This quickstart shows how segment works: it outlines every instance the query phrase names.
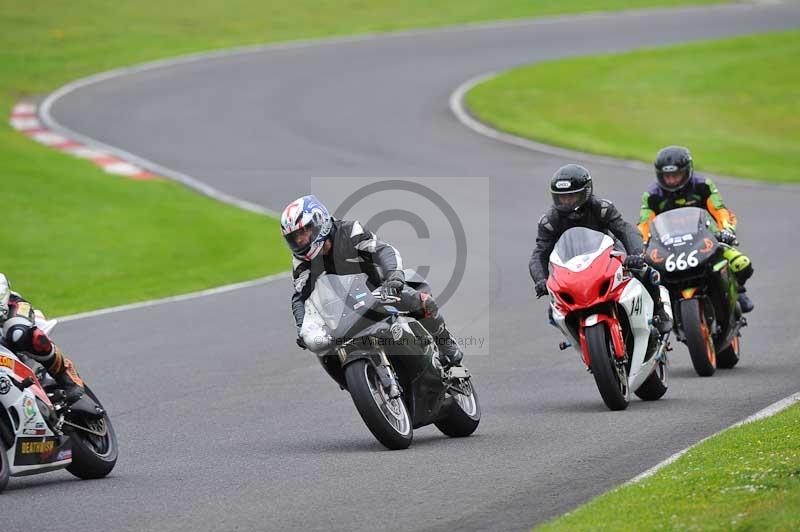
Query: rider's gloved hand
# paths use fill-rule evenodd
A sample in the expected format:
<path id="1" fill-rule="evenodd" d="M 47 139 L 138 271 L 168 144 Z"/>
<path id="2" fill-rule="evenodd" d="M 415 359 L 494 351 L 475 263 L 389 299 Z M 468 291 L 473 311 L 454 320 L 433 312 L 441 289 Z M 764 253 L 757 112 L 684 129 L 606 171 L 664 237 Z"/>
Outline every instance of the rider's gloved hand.
<path id="1" fill-rule="evenodd" d="M 726 229 L 721 231 L 717 237 L 717 240 L 722 243 L 732 246 L 738 244 L 738 242 L 735 234 L 731 229 Z"/>
<path id="2" fill-rule="evenodd" d="M 540 280 L 535 283 L 535 288 L 536 298 L 540 298 L 548 293 L 547 284 L 547 280 Z"/>
<path id="3" fill-rule="evenodd" d="M 405 277 L 402 270 L 392 270 L 386 274 L 383 284 L 383 289 L 384 293 L 390 296 L 397 296 L 402 290 L 405 283 Z"/>
<path id="4" fill-rule="evenodd" d="M 645 266 L 645 260 L 643 256 L 634 254 L 626 256 L 624 263 L 625 268 L 632 270 L 642 270 Z"/>
<path id="5" fill-rule="evenodd" d="M 298 334 L 296 341 L 297 345 L 302 349 L 307 349 L 307 345 L 305 343 L 302 337 Z"/>

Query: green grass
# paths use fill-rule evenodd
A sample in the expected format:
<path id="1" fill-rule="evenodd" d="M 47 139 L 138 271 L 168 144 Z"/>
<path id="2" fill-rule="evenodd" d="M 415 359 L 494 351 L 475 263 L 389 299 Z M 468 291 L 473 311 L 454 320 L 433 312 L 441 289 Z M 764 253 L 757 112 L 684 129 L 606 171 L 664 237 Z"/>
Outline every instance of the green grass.
<path id="1" fill-rule="evenodd" d="M 798 530 L 800 521 L 800 405 L 796 405 L 773 417 L 729 430 L 695 447 L 677 461 L 640 483 L 619 488 L 596 498 L 587 504 L 536 529 L 541 531 L 620 530 L 734 530 L 753 531 L 766 530 L 787 531 Z"/>
<path id="2" fill-rule="evenodd" d="M 269 274 L 290 267 L 288 254 L 278 237 L 275 221 L 217 204 L 169 182 L 140 183 L 102 173 L 91 164 L 50 151 L 12 130 L 4 120 L 0 128 L 0 181 L 6 216 L 0 232 L 3 251 L 0 266 L 17 289 L 50 314 L 56 315 L 188 291 Z M 248 0 L 176 2 L 141 0 L 134 2 L 35 0 L 25 2 L 0 0 L 0 109 L 7 117 L 13 104 L 22 97 L 44 94 L 73 79 L 116 67 L 203 50 L 292 39 L 572 12 L 718 2 L 722 0 L 500 0 L 493 2 L 462 0 L 387 2 L 368 0 Z"/>
<path id="3" fill-rule="evenodd" d="M 711 172 L 775 182 L 797 182 L 800 178 L 800 70 L 800 31 L 791 31 L 611 55 L 563 60 L 517 68 L 474 88 L 466 97 L 467 107 L 480 119 L 500 129 L 541 141 L 585 151 L 651 162 L 659 148 L 671 144 L 686 145 L 691 149 L 698 167 Z"/>

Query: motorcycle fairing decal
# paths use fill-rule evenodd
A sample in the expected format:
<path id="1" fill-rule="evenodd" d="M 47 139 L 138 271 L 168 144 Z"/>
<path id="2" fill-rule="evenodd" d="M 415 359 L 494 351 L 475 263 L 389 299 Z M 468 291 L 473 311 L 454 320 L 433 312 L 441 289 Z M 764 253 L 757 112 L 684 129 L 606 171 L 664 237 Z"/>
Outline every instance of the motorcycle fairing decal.
<path id="1" fill-rule="evenodd" d="M 666 259 L 658 254 L 658 248 L 654 247 L 651 251 L 650 255 L 650 259 L 651 259 L 653 263 L 658 264 L 663 263 Z"/>
<path id="2" fill-rule="evenodd" d="M 42 388 L 40 383 L 34 372 L 23 363 L 12 359 L 9 359 L 14 363 L 13 368 L 14 375 L 20 383 L 21 382 L 30 377 L 33 381 L 34 384 L 28 388 L 33 391 L 36 396 L 49 406 L 53 406 L 49 398 Z"/>
<path id="3" fill-rule="evenodd" d="M 59 459 L 59 456 L 63 456 L 62 451 L 68 450 L 64 448 L 67 442 L 66 440 L 60 444 L 57 437 L 41 438 L 31 438 L 19 437 L 16 443 L 16 451 L 14 461 L 14 465 L 18 466 L 31 465 L 41 465 L 64 460 L 65 458 Z"/>
<path id="4" fill-rule="evenodd" d="M 1 355 L 0 356 L 0 366 L 8 368 L 12 370 L 14 370 L 14 366 L 15 362 L 12 358 Z"/>
<path id="5" fill-rule="evenodd" d="M 689 299 L 693 298 L 697 291 L 697 287 L 692 287 L 690 288 L 686 288 L 681 290 L 681 295 L 683 299 Z"/>

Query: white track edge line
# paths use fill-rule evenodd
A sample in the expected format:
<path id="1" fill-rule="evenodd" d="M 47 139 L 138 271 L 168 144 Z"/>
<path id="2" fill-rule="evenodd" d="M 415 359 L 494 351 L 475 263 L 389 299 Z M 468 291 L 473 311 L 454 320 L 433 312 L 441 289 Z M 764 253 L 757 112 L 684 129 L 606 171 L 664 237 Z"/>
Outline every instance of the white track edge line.
<path id="1" fill-rule="evenodd" d="M 449 108 L 462 125 L 481 135 L 501 142 L 544 154 L 562 157 L 573 160 L 577 159 L 605 165 L 611 165 L 644 171 L 652 171 L 652 165 L 636 160 L 623 159 L 577 151 L 535 141 L 519 136 L 498 130 L 475 118 L 468 110 L 464 102 L 464 98 L 467 92 L 476 86 L 497 77 L 501 72 L 494 71 L 479 75 L 464 82 L 452 92 L 449 101 Z M 707 177 L 712 177 L 715 181 L 729 185 L 756 188 L 762 188 L 767 187 L 771 189 L 795 192 L 800 192 L 800 185 L 781 184 L 716 175 L 704 172 Z"/>
<path id="2" fill-rule="evenodd" d="M 623 486 L 637 483 L 646 478 L 650 477 L 663 468 L 675 462 L 690 450 L 710 439 L 729 430 L 739 426 L 771 417 L 800 401 L 800 391 L 772 404 L 752 415 L 716 433 L 704 438 L 684 449 L 672 455 L 663 461 L 648 469 L 627 482 Z"/>
<path id="3" fill-rule="evenodd" d="M 100 309 L 56 318 L 59 322 L 68 322 L 110 314 L 150 307 L 168 303 L 187 301 L 204 297 L 226 293 L 242 289 L 254 287 L 270 283 L 275 280 L 282 279 L 289 277 L 292 272 L 283 272 L 252 280 L 230 284 L 194 292 L 173 296 Z"/>

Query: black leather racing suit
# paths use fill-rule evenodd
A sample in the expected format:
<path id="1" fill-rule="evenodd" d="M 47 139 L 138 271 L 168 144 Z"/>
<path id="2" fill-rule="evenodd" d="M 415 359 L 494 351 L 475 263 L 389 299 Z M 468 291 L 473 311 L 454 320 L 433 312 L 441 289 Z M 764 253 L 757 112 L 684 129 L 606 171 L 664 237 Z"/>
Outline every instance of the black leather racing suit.
<path id="1" fill-rule="evenodd" d="M 643 251 L 643 240 L 640 232 L 635 226 L 625 221 L 611 201 L 591 197 L 578 213 L 562 213 L 552 206 L 538 221 L 538 232 L 535 246 L 529 264 L 530 273 L 534 283 L 547 280 L 549 272 L 549 258 L 560 236 L 567 230 L 574 227 L 584 227 L 605 233 L 615 239 L 615 247 L 631 255 L 641 255 Z M 636 275 L 642 282 L 658 308 L 661 302 L 660 291 L 657 283 L 652 280 L 650 275 Z"/>
<path id="2" fill-rule="evenodd" d="M 402 259 L 398 251 L 392 246 L 381 240 L 373 233 L 364 229 L 358 221 L 333 219 L 330 237 L 332 248 L 328 254 L 321 253 L 311 261 L 304 261 L 293 257 L 293 269 L 294 291 L 291 299 L 292 309 L 298 332 L 302 326 L 305 313 L 305 302 L 313 291 L 316 280 L 323 272 L 328 274 L 343 275 L 366 273 L 368 277 L 368 284 L 374 288 L 381 285 L 385 274 L 391 271 L 403 269 Z M 430 287 L 425 283 L 414 283 L 415 288 L 406 283 L 400 295 L 401 301 L 396 305 L 399 309 L 410 312 L 411 317 L 416 319 L 432 334 L 442 353 L 451 360 L 460 360 L 460 353 L 455 352 L 458 348 L 455 341 L 447 330 L 444 319 L 431 293 Z"/>

